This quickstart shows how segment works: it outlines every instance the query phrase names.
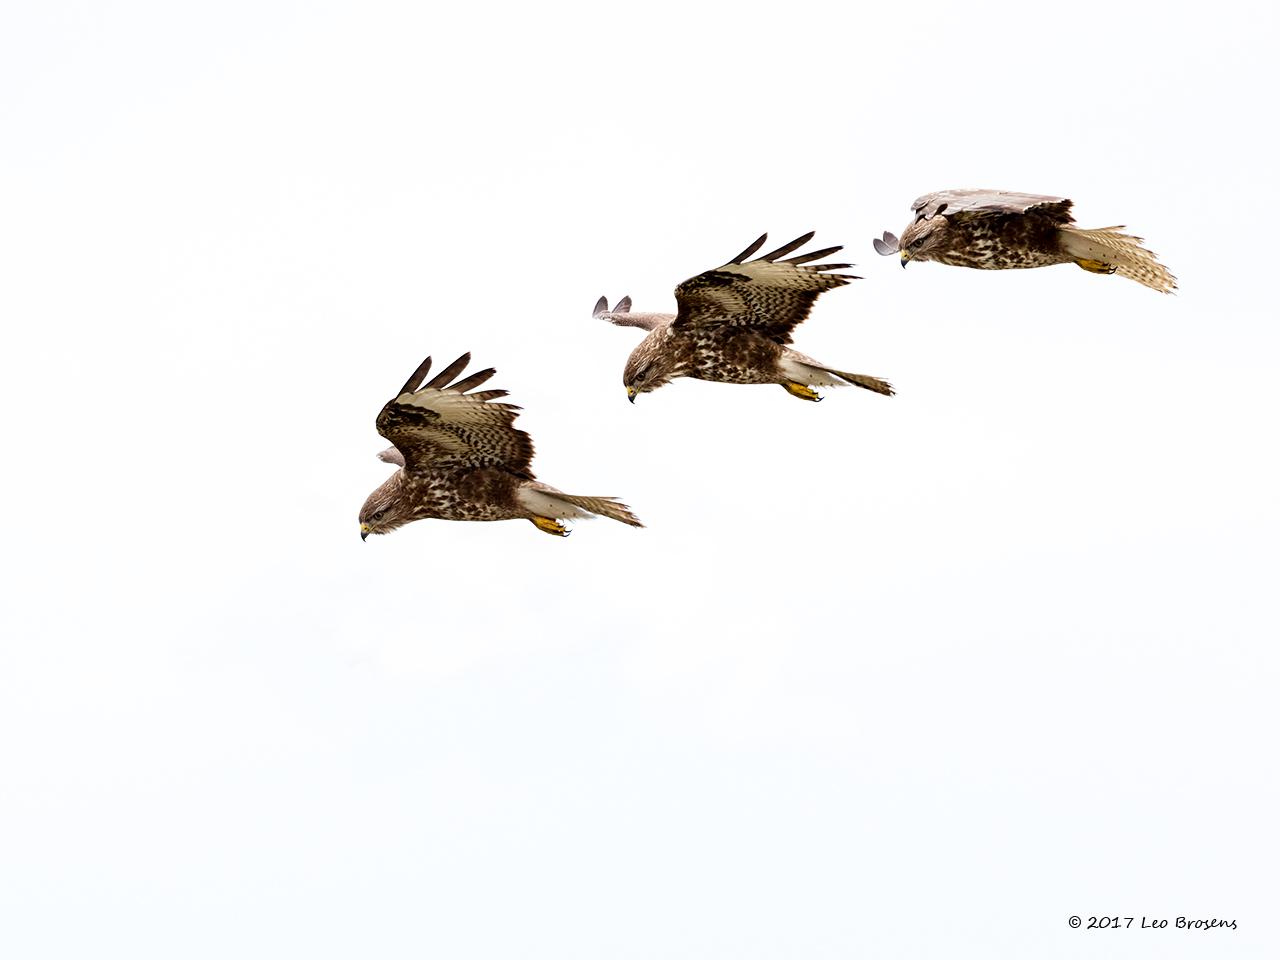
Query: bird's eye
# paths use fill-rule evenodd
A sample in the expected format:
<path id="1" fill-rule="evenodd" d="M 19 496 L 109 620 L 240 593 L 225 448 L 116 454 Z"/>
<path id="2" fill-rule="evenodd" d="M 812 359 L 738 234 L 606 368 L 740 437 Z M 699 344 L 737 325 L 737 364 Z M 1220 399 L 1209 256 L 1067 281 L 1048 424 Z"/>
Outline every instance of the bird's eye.
<path id="1" fill-rule="evenodd" d="M 375 522 L 380 521 L 385 515 L 386 510 L 379 510 L 371 515 L 370 519 Z"/>
<path id="2" fill-rule="evenodd" d="M 910 249 L 916 249 L 920 248 L 923 244 L 925 239 L 924 237 L 920 237 L 910 243 L 909 246 Z"/>

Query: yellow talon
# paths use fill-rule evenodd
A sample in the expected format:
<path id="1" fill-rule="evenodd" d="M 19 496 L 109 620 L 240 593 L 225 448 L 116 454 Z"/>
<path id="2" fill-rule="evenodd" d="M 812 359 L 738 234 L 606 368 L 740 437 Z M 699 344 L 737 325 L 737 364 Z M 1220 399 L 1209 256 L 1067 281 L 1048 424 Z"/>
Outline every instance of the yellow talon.
<path id="1" fill-rule="evenodd" d="M 781 385 L 792 395 L 801 399 L 812 401 L 820 401 L 821 397 L 818 393 L 809 387 L 798 383 L 790 382 L 783 382 Z"/>
<path id="2" fill-rule="evenodd" d="M 530 517 L 531 522 L 540 530 L 546 533 L 562 537 L 568 536 L 569 532 L 563 523 L 558 520 L 539 516 Z"/>
<path id="3" fill-rule="evenodd" d="M 1089 259 L 1081 259 L 1074 262 L 1083 269 L 1092 273 L 1110 275 L 1116 272 L 1116 266 L 1102 261 Z"/>

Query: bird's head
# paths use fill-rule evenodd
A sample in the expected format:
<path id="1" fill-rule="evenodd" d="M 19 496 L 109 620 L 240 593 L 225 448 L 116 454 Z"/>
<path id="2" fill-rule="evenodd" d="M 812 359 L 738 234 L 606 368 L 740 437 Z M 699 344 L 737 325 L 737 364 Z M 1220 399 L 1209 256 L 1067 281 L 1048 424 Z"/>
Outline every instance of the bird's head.
<path id="1" fill-rule="evenodd" d="M 920 219 L 911 224 L 902 235 L 900 242 L 900 255 L 903 268 L 910 260 L 932 260 L 934 252 L 942 248 L 945 242 L 948 225 L 945 217 L 937 216 L 927 219 Z"/>
<path id="2" fill-rule="evenodd" d="M 662 349 L 660 345 L 645 339 L 631 354 L 624 369 L 623 378 L 629 400 L 633 403 L 638 395 L 652 391 L 666 384 L 679 375 L 678 365 L 671 353 Z"/>
<path id="3" fill-rule="evenodd" d="M 401 494 L 402 474 L 398 472 L 370 494 L 360 511 L 359 518 L 361 539 L 366 539 L 371 534 L 385 534 L 415 519 L 407 500 Z"/>

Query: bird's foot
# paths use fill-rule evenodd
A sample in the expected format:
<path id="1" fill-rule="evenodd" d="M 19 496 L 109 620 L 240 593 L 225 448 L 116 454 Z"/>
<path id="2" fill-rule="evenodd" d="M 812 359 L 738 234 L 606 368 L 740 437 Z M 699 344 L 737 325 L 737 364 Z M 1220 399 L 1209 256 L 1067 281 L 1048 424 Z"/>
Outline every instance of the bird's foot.
<path id="1" fill-rule="evenodd" d="M 530 517 L 531 522 L 540 530 L 544 532 L 552 535 L 564 537 L 568 536 L 570 531 L 566 527 L 561 521 L 549 518 L 538 516 Z"/>
<path id="2" fill-rule="evenodd" d="M 782 385 L 787 392 L 796 397 L 802 399 L 816 402 L 822 399 L 820 395 L 811 388 L 805 385 L 793 382 L 783 382 Z"/>
<path id="3" fill-rule="evenodd" d="M 1078 266 L 1087 271 L 1092 273 L 1110 275 L 1116 272 L 1116 266 L 1102 261 L 1089 259 L 1080 259 L 1075 261 Z"/>

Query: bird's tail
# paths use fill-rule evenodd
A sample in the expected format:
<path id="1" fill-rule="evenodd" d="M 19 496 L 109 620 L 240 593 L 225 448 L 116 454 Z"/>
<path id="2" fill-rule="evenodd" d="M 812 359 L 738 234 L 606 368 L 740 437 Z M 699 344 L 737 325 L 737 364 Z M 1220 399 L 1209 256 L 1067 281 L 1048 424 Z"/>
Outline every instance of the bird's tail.
<path id="1" fill-rule="evenodd" d="M 555 519 L 581 519 L 596 515 L 604 516 L 629 525 L 639 527 L 644 526 L 631 512 L 629 507 L 612 497 L 570 495 L 548 485 L 534 481 L 521 486 L 517 497 L 522 505 L 535 515 Z"/>
<path id="2" fill-rule="evenodd" d="M 817 386 L 839 386 L 850 384 L 887 396 L 891 396 L 895 393 L 890 383 L 874 376 L 850 373 L 830 368 L 815 360 L 794 350 L 784 349 L 779 365 L 779 370 L 785 379 L 795 384 L 808 387 Z M 796 395 L 809 399 L 816 399 L 816 395 L 808 396 L 802 391 Z"/>
<path id="3" fill-rule="evenodd" d="M 1156 255 L 1142 246 L 1142 238 L 1123 233 L 1123 227 L 1110 227 L 1085 230 L 1071 226 L 1060 227 L 1061 247 L 1083 268 L 1091 272 L 1118 273 L 1160 292 L 1171 293 L 1177 285 L 1175 276 L 1157 260 Z"/>
<path id="4" fill-rule="evenodd" d="M 887 396 L 892 396 L 895 392 L 891 384 L 885 380 L 872 376 L 851 373 L 824 368 L 828 372 L 853 385 Z"/>

